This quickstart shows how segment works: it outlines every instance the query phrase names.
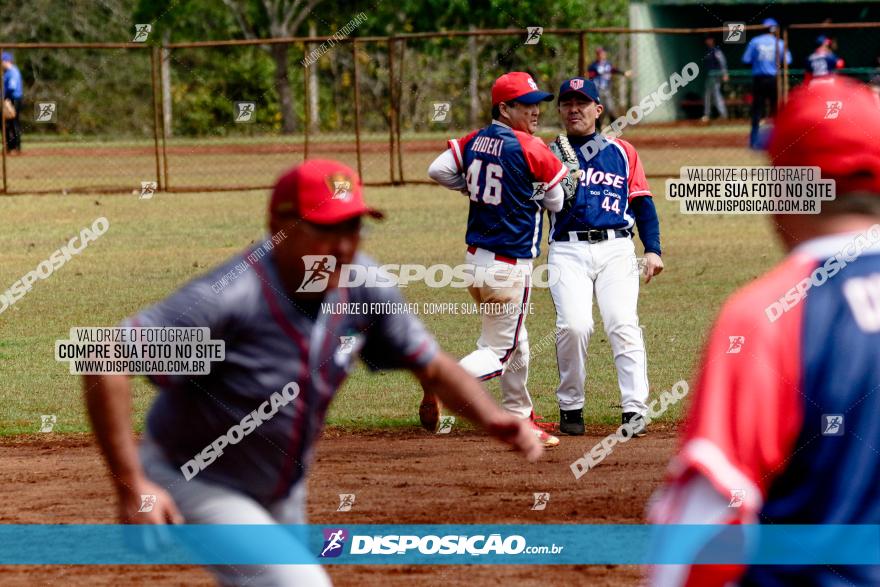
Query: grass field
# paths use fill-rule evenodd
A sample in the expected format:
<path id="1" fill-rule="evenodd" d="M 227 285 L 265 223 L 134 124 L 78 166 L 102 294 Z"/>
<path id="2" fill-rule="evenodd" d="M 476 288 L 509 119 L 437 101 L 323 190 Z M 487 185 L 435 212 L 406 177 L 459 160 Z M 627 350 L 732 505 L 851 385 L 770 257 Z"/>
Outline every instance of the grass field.
<path id="1" fill-rule="evenodd" d="M 17 196 L 0 199 L 0 210 L 6 226 L 0 237 L 0 284 L 4 290 L 100 215 L 111 222 L 107 233 L 33 289 L 0 315 L 0 435 L 37 432 L 41 414 L 57 415 L 56 432 L 79 432 L 89 430 L 81 399 L 79 377 L 68 374 L 67 365 L 54 360 L 54 340 L 67 337 L 70 327 L 112 325 L 243 248 L 263 234 L 267 194 L 263 192 L 162 194 L 145 201 L 129 194 L 98 196 Z M 646 336 L 652 396 L 691 374 L 708 327 L 725 296 L 772 265 L 781 255 L 765 220 L 750 216 L 686 216 L 664 198 L 662 181 L 653 181 L 663 237 L 665 272 L 640 292 L 640 316 Z M 438 187 L 368 188 L 367 199 L 390 214 L 385 222 L 374 225 L 364 244 L 367 251 L 384 263 L 460 263 L 464 253 L 463 236 L 468 200 Z M 372 376 L 359 368 L 345 385 L 331 409 L 329 425 L 366 428 L 415 425 L 420 390 L 409 374 L 392 372 Z M 557 379 L 553 333 L 554 313 L 548 289 L 534 292 L 534 313 L 527 320 L 532 348 L 544 347 L 532 355 L 530 386 L 539 413 L 557 419 L 554 391 Z M 588 359 L 587 418 L 592 423 L 611 423 L 619 417 L 619 397 L 610 350 L 595 307 L 596 325 Z M 474 316 L 430 315 L 423 318 L 445 349 L 458 358 L 471 351 L 479 332 L 479 320 Z M 403 292 L 411 302 L 471 302 L 465 290 L 427 288 L 416 284 Z M 140 377 L 136 382 L 136 421 L 139 429 L 154 390 Z M 682 158 L 681 149 L 642 154 L 642 158 Z M 750 162 L 758 157 L 742 148 L 726 164 Z M 702 156 L 715 164 L 724 164 L 724 158 L 707 151 Z M 680 416 L 678 408 L 667 414 L 671 419 Z M 488 387 L 498 396 L 497 381 Z"/>

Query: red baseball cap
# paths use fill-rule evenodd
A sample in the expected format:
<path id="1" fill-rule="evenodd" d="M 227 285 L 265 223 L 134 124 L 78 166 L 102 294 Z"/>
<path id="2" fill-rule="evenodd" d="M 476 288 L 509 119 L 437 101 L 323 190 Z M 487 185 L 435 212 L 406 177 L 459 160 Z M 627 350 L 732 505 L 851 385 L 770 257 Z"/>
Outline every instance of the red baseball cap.
<path id="1" fill-rule="evenodd" d="M 540 91 L 532 76 L 524 72 L 510 72 L 499 77 L 494 83 L 492 89 L 492 103 L 494 107 L 502 102 L 515 100 L 525 104 L 535 104 L 542 101 L 549 101 L 553 99 L 553 95 L 546 92 Z"/>
<path id="2" fill-rule="evenodd" d="M 770 157 L 774 166 L 819 166 L 823 177 L 836 180 L 836 195 L 854 192 L 869 192 L 880 195 L 880 102 L 866 85 L 844 77 L 836 76 L 827 80 L 817 80 L 796 88 L 776 119 L 768 147 Z"/>
<path id="3" fill-rule="evenodd" d="M 294 216 L 316 224 L 330 225 L 340 223 L 365 214 L 380 220 L 384 215 L 380 212 L 367 206 L 363 198 L 362 183 L 356 172 L 344 164 L 332 160 L 310 159 L 284 173 L 275 184 L 269 206 L 270 217 Z"/>

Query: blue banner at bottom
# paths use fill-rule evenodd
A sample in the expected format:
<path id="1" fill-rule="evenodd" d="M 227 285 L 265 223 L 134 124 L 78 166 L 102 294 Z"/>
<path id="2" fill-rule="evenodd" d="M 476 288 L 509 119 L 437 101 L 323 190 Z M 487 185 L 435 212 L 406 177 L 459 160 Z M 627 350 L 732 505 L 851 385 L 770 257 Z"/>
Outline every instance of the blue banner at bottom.
<path id="1" fill-rule="evenodd" d="M 506 564 L 529 565 L 582 564 L 763 564 L 808 565 L 880 565 L 880 525 L 767 526 L 761 525 L 720 526 L 708 525 L 387 525 L 343 524 L 339 525 L 217 525 L 143 526 L 103 525 L 0 525 L 0 565 L 43 564 L 357 564 L 372 565 L 395 564 Z"/>

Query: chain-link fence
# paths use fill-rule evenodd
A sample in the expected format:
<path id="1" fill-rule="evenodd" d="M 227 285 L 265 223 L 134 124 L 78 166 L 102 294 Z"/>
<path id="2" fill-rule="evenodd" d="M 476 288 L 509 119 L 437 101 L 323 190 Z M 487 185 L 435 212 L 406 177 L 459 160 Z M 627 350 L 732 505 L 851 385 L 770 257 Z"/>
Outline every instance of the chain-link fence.
<path id="1" fill-rule="evenodd" d="M 426 168 L 450 137 L 458 137 L 491 121 L 491 85 L 500 74 L 518 70 L 530 72 L 542 89 L 555 93 L 563 79 L 588 74 L 599 85 L 604 106 L 603 127 L 617 120 L 623 136 L 638 148 L 649 176 L 675 176 L 682 165 L 706 165 L 732 159 L 745 164 L 762 162 L 761 154 L 747 149 L 753 95 L 751 70 L 741 61 L 746 41 L 767 28 L 746 25 L 737 39 L 721 28 L 659 29 L 576 29 L 480 30 L 352 38 L 321 37 L 179 43 L 162 46 L 139 43 L 107 44 L 10 44 L 25 79 L 25 94 L 19 114 L 23 139 L 22 154 L 2 152 L 4 193 L 112 192 L 137 190 L 200 191 L 267 188 L 285 168 L 306 158 L 335 158 L 357 168 L 369 186 L 427 182 Z M 838 71 L 868 81 L 880 73 L 878 23 L 793 25 L 779 33 L 794 56 L 791 65 L 779 57 L 779 99 L 804 79 L 804 65 L 820 34 L 831 36 L 846 67 Z M 562 130 L 555 102 L 542 105 L 540 135 L 547 140 Z M 713 44 L 726 60 L 722 71 L 711 58 Z"/>
<path id="2" fill-rule="evenodd" d="M 130 191 L 142 181 L 158 182 L 157 132 L 153 99 L 159 82 L 154 78 L 154 54 L 148 46 L 124 44 L 87 45 L 39 46 L 15 50 L 15 60 L 27 83 L 21 100 L 10 100 L 16 107 L 17 120 L 3 119 L 4 144 L 2 166 L 4 191 L 8 193 L 29 193 L 79 191 Z M 21 132 L 21 149 L 9 150 L 15 142 L 10 135 L 17 126 Z"/>

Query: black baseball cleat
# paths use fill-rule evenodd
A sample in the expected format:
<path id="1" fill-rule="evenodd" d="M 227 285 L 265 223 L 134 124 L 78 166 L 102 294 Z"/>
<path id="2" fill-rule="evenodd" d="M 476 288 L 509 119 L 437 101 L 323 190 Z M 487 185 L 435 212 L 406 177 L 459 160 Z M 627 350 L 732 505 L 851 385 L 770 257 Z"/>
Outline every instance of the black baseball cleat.
<path id="1" fill-rule="evenodd" d="M 643 418 L 640 414 L 633 412 L 624 412 L 622 415 L 622 424 L 632 423 L 633 436 L 638 437 L 644 437 L 647 433 L 646 429 L 647 425 Z"/>
<path id="2" fill-rule="evenodd" d="M 585 429 L 582 409 L 574 410 L 560 410 L 560 420 L 559 429 L 562 434 L 581 436 L 585 434 Z"/>

